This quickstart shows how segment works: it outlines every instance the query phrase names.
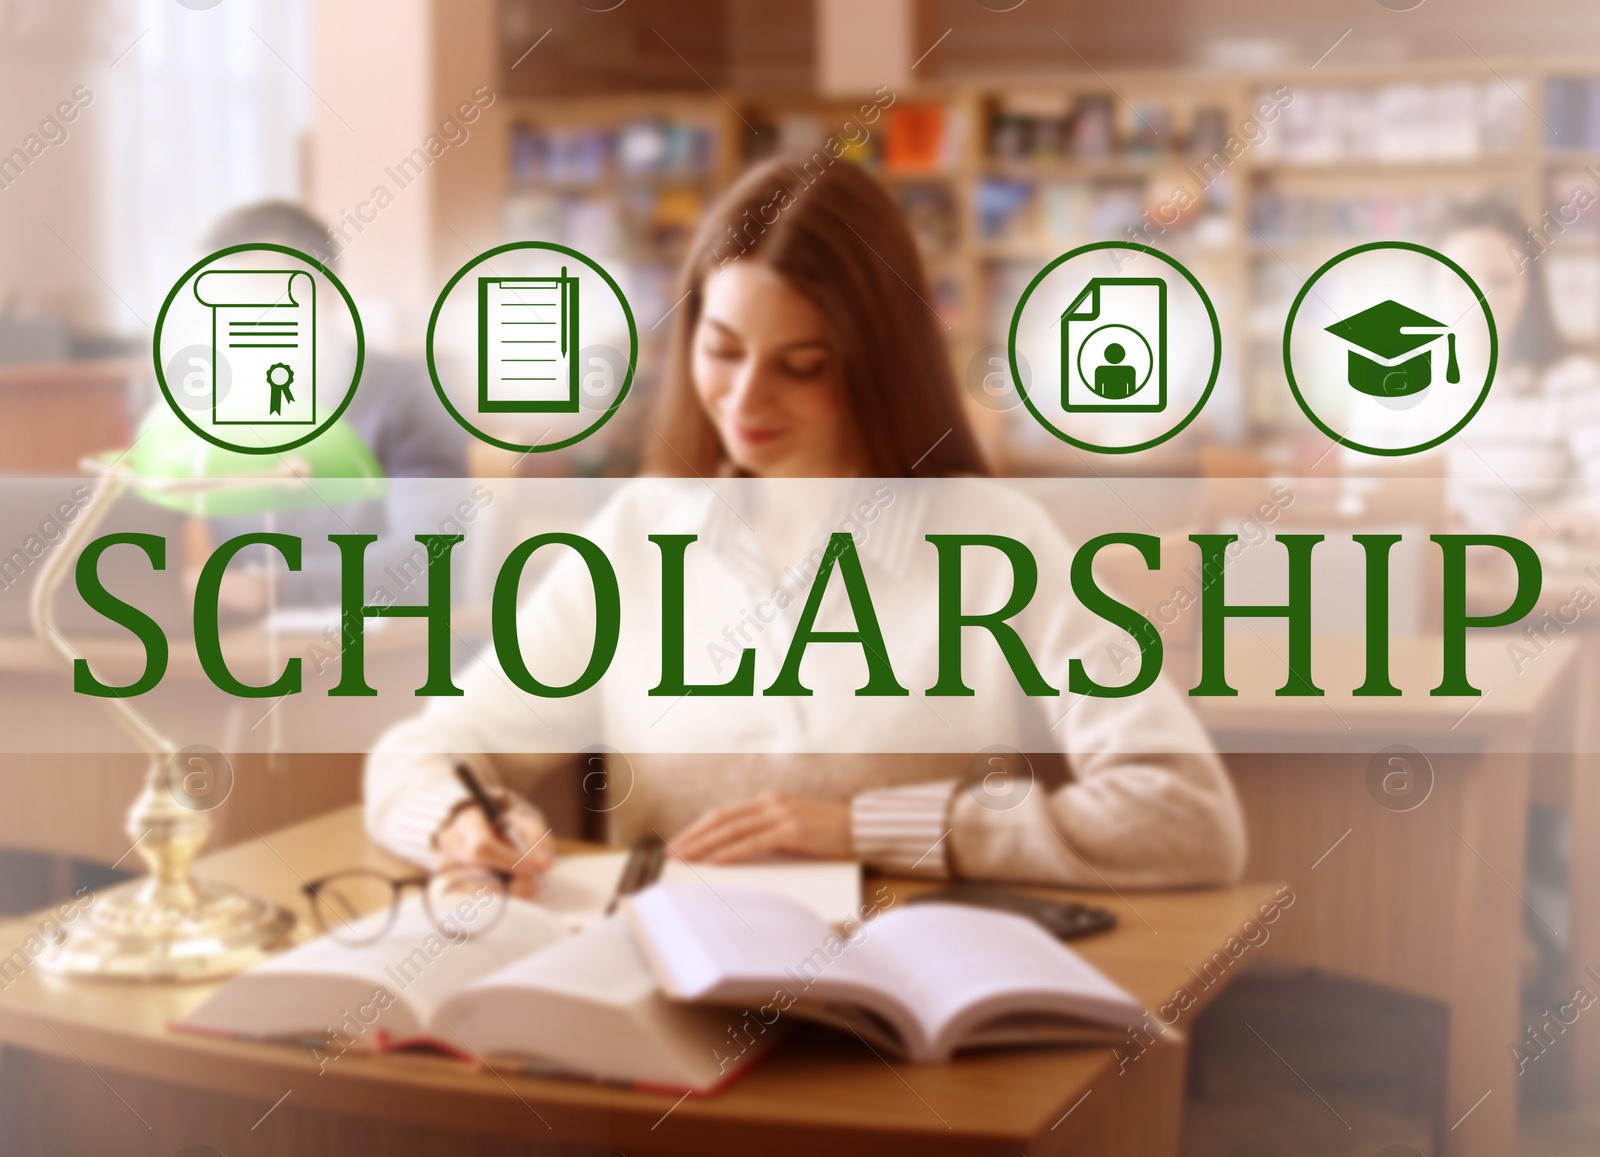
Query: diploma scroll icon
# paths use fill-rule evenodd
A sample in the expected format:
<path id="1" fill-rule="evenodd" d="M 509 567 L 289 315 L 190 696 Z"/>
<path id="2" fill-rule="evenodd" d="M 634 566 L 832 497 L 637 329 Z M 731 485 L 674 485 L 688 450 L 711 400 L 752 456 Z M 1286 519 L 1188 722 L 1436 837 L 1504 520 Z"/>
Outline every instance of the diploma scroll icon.
<path id="1" fill-rule="evenodd" d="M 316 423 L 315 280 L 303 270 L 212 270 L 201 274 L 194 282 L 195 297 L 212 311 L 212 423 L 219 426 L 245 424 L 312 425 Z M 230 371 L 228 389 L 217 389 L 217 365 L 226 364 Z"/>
<path id="2" fill-rule="evenodd" d="M 1166 348 L 1166 283 L 1158 278 L 1093 278 L 1062 315 L 1061 399 L 1064 410 L 1071 412 L 1156 412 L 1165 408 L 1167 400 Z"/>

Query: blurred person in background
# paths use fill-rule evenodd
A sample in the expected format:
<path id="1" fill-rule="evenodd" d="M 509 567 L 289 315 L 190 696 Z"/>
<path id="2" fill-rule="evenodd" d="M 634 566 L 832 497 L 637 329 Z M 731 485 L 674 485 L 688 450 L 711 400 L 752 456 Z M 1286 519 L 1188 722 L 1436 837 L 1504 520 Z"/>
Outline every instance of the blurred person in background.
<path id="1" fill-rule="evenodd" d="M 1530 540 L 1554 538 L 1594 541 L 1600 522 L 1600 369 L 1591 357 L 1571 349 L 1557 327 L 1536 241 L 1516 213 L 1498 203 L 1486 202 L 1464 207 L 1454 215 L 1439 246 L 1442 252 L 1463 267 L 1477 284 L 1493 314 L 1499 340 L 1498 368 L 1487 400 L 1464 432 L 1451 441 L 1449 453 L 1451 515 L 1465 530 L 1514 535 Z"/>
<path id="2" fill-rule="evenodd" d="M 340 419 L 361 437 L 388 478 L 464 479 L 468 476 L 467 435 L 441 405 L 423 359 L 367 351 L 356 392 Z M 410 535 L 435 530 L 452 509 L 454 489 L 394 486 L 385 502 L 338 508 L 324 507 L 276 516 L 274 529 L 326 547 L 328 533 L 383 533 L 391 528 L 404 533 L 399 542 L 381 540 L 367 549 L 367 571 L 375 576 L 391 565 L 412 573 L 424 551 Z M 284 201 L 265 201 L 235 209 L 214 223 L 201 242 L 206 253 L 240 245 L 270 243 L 292 248 L 336 271 L 337 242 L 327 225 L 299 206 Z M 307 549 L 300 572 L 277 568 L 277 602 L 288 605 L 325 606 L 339 603 L 339 556 L 330 549 Z M 234 617 L 255 617 L 268 609 L 269 585 L 261 564 L 246 550 L 226 572 L 218 599 L 223 612 Z M 213 543 L 264 528 L 263 519 L 228 518 L 193 522 L 185 546 L 187 576 L 192 587 Z M 394 601 L 413 603 L 425 595 L 425 583 L 415 582 Z"/>
<path id="3" fill-rule="evenodd" d="M 965 789 L 978 749 L 921 754 L 804 754 L 800 751 L 850 751 L 869 730 L 875 752 L 922 752 L 929 718 L 908 696 L 900 710 L 838 691 L 855 676 L 850 650 L 807 657 L 828 707 L 796 724 L 791 700 L 750 693 L 737 710 L 697 711 L 694 702 L 653 720 L 634 697 L 662 676 L 660 631 L 634 618 L 592 694 L 535 700 L 511 689 L 491 663 L 479 663 L 456 676 L 467 695 L 438 700 L 379 739 L 366 766 L 367 830 L 387 849 L 424 866 L 477 865 L 508 870 L 524 895 L 553 860 L 544 818 L 516 792 L 572 760 L 530 749 L 575 751 L 597 741 L 629 754 L 630 788 L 606 813 L 611 841 L 622 844 L 658 831 L 684 859 L 729 863 L 782 855 L 857 859 L 885 871 L 1105 887 L 1165 887 L 1233 882 L 1245 864 L 1244 820 L 1228 777 L 1185 699 L 1161 679 L 1138 696 L 1081 698 L 1063 719 L 1057 698 L 992 699 L 964 735 L 1010 733 L 1066 764 L 1065 782 L 1021 788 L 1015 806 L 993 808 Z M 896 504 L 861 539 L 861 556 L 876 563 L 872 600 L 907 641 L 894 660 L 912 682 L 937 667 L 933 633 L 908 620 L 909 608 L 933 608 L 937 567 L 922 532 L 932 525 L 1010 536 L 1030 544 L 1042 574 L 1065 574 L 1072 550 L 1046 509 L 990 481 L 965 411 L 916 243 L 892 197 L 857 164 L 839 163 L 814 174 L 779 159 L 751 170 L 708 211 L 683 270 L 672 348 L 647 470 L 674 478 L 842 479 L 834 509 L 849 512 L 859 496 L 887 491 Z M 651 480 L 621 490 L 583 533 L 615 561 L 626 609 L 659 604 L 661 558 L 645 539 L 664 528 L 696 531 L 682 630 L 690 640 L 713 636 L 735 606 L 771 593 L 785 566 L 841 523 L 809 500 L 829 486 L 771 487 L 712 502 L 705 488 Z M 518 635 L 543 670 L 581 671 L 593 647 L 593 595 L 587 566 L 575 554 L 559 559 L 518 609 Z M 1061 583 L 1044 583 L 1016 621 L 1039 673 L 1063 687 L 1075 655 L 1093 668 L 1120 632 L 1081 607 Z M 452 773 L 466 762 L 513 802 L 508 819 L 529 853 L 495 837 Z M 802 584 L 784 606 L 790 626 L 758 631 L 743 659 L 765 686 L 783 658 L 807 591 Z M 972 647 L 965 676 L 977 686 L 1018 688 L 996 647 Z M 968 564 L 973 602 L 1002 601 L 1014 577 L 977 559 Z M 935 495 L 906 483 L 897 499 L 879 479 L 955 478 Z"/>

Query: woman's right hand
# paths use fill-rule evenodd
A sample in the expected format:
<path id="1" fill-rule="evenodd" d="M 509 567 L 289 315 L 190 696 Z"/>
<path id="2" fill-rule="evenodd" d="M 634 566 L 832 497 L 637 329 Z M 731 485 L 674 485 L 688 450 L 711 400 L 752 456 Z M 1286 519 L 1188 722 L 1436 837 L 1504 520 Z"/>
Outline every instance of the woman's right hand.
<path id="1" fill-rule="evenodd" d="M 537 894 L 540 874 L 549 869 L 555 861 L 555 852 L 549 828 L 541 813 L 530 804 L 519 800 L 501 816 L 502 820 L 521 841 L 523 850 L 518 849 L 495 833 L 477 807 L 462 808 L 439 832 L 434 843 L 438 868 L 483 867 L 502 870 L 511 874 L 510 894 L 527 899 Z"/>

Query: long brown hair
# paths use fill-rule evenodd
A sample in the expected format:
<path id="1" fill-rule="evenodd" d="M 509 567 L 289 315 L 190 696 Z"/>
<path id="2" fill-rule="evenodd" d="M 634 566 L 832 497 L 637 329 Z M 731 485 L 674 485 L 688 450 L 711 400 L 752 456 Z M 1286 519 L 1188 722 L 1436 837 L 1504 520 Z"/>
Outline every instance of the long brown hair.
<path id="1" fill-rule="evenodd" d="M 691 344 L 701 313 L 705 278 L 735 260 L 761 260 L 814 303 L 825 317 L 833 352 L 839 360 L 847 405 L 867 455 L 867 471 L 875 477 L 936 476 L 989 473 L 966 415 L 950 363 L 944 328 L 933 308 L 928 281 L 913 238 L 899 210 L 885 190 L 857 164 L 819 155 L 803 160 L 774 159 L 751 168 L 707 211 L 673 294 L 678 299 L 666 377 L 655 424 L 659 438 L 647 439 L 645 466 L 652 474 L 713 476 L 730 470 L 726 451 L 693 386 Z"/>
<path id="2" fill-rule="evenodd" d="M 1441 239 L 1466 230 L 1481 229 L 1497 232 L 1505 238 L 1509 256 L 1528 279 L 1528 290 L 1522 312 L 1510 334 L 1500 334 L 1507 363 L 1542 372 L 1563 359 L 1571 350 L 1557 323 L 1543 265 L 1534 264 L 1544 252 L 1533 231 L 1526 225 L 1517 210 L 1499 201 L 1489 200 L 1458 205 L 1450 214 L 1440 235 Z"/>

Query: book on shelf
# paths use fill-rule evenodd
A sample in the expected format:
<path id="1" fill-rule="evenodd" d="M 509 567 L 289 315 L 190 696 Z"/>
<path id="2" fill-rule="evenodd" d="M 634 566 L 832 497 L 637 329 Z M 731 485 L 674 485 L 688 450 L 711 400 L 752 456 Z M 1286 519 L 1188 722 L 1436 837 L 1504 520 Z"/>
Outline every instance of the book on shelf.
<path id="1" fill-rule="evenodd" d="M 647 118 L 629 120 L 617 126 L 518 123 L 511 133 L 511 174 L 515 185 L 593 185 L 616 178 L 701 180 L 709 174 L 712 152 L 711 132 L 702 124 Z"/>
<path id="2" fill-rule="evenodd" d="M 981 178 L 976 188 L 975 197 L 980 237 L 989 240 L 998 239 L 1014 233 L 1027 232 L 1031 227 L 1029 219 L 1036 191 L 1035 182 L 993 176 Z"/>
<path id="3" fill-rule="evenodd" d="M 1432 82 L 1401 81 L 1380 85 L 1335 85 L 1295 86 L 1293 102 L 1284 103 L 1276 127 L 1256 146 L 1263 157 L 1317 166 L 1364 159 L 1389 164 L 1465 161 L 1512 152 L 1523 143 L 1525 128 L 1525 84 L 1515 77 L 1500 81 L 1445 80 Z M 1274 103 L 1270 89 L 1256 93 L 1256 103 Z"/>
<path id="4" fill-rule="evenodd" d="M 1108 96 L 1087 96 L 1079 99 L 1073 111 L 1071 129 L 1071 146 L 1073 155 L 1080 158 L 1103 158 L 1111 155 L 1115 147 L 1115 134 L 1112 102 Z"/>
<path id="5" fill-rule="evenodd" d="M 895 191 L 896 200 L 911 232 L 925 252 L 937 252 L 947 250 L 955 246 L 959 239 L 959 215 L 954 191 L 944 183 L 926 183 L 920 182 L 903 186 Z"/>
<path id="6" fill-rule="evenodd" d="M 1149 102 L 1140 102 L 1126 108 L 1127 118 L 1122 136 L 1127 151 L 1133 154 L 1148 154 L 1177 148 L 1177 140 L 1174 129 L 1172 108 L 1166 104 Z"/>
<path id="7" fill-rule="evenodd" d="M 1120 147 L 1114 112 L 1108 97 L 1098 94 L 1086 94 L 1073 99 L 1054 93 L 1008 93 L 992 104 L 987 114 L 985 148 L 990 157 L 1011 162 L 1048 162 L 1072 159 L 1098 159 L 1110 156 Z"/>
<path id="8" fill-rule="evenodd" d="M 1546 146 L 1553 150 L 1591 149 L 1600 147 L 1600 83 L 1585 77 L 1553 76 L 1546 79 L 1545 102 Z"/>
<path id="9" fill-rule="evenodd" d="M 952 159 L 949 153 L 949 114 L 943 105 L 934 103 L 896 105 L 885 114 L 883 161 L 886 171 L 893 173 L 918 173 L 933 172 L 948 168 Z"/>

